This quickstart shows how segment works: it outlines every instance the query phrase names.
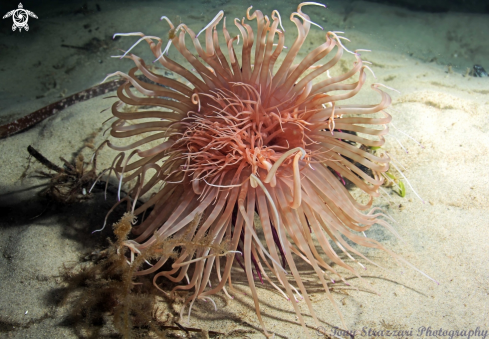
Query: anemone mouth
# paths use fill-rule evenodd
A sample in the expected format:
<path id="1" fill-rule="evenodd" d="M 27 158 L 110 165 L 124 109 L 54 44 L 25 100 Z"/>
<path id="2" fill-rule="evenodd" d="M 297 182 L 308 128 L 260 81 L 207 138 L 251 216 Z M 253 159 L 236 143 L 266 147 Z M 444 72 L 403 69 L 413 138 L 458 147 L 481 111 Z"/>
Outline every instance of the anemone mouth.
<path id="1" fill-rule="evenodd" d="M 278 29 L 280 17 L 275 10 L 270 18 L 259 11 L 247 12 L 247 20 L 257 20 L 256 32 L 244 21 L 234 20 L 243 41 L 240 63 L 233 47 L 237 37 L 230 38 L 222 11 L 197 35 L 183 23 L 176 27 L 165 17 L 170 26 L 170 40 L 163 51 L 161 38 L 137 33 L 117 34 L 138 37 L 148 43 L 157 61 L 184 80 L 179 81 L 154 73 L 141 59 L 128 51 L 122 56 L 133 60 L 137 66 L 127 73 L 115 72 L 128 80 L 118 90 L 119 101 L 113 104 L 112 113 L 116 118 L 109 131 L 115 139 L 136 138 L 135 142 L 120 147 L 108 141 L 109 147 L 119 151 L 112 166 L 121 184 L 135 180 L 135 184 L 124 199 L 135 216 L 150 211 L 141 224 L 131 230 L 135 237 L 124 244 L 133 255 L 145 255 L 153 261 L 138 270 L 137 275 L 155 274 L 154 283 L 158 288 L 158 279 L 165 278 L 180 284 L 175 289 L 194 290 L 185 303 L 190 311 L 195 300 L 204 299 L 222 290 L 227 294 L 226 281 L 232 293 L 231 270 L 235 259 L 244 267 L 259 320 L 263 328 L 255 279 L 266 280 L 288 300 L 304 299 L 313 318 L 319 324 L 294 260 L 304 260 L 314 269 L 327 295 L 342 317 L 329 291 L 328 282 L 343 278 L 340 272 L 331 266 L 331 262 L 358 276 L 356 270 L 342 260 L 336 251 L 343 252 L 356 262 L 350 252 L 368 261 L 349 241 L 359 245 L 383 250 L 398 258 L 395 254 L 363 233 L 377 223 L 395 232 L 376 208 L 369 210 L 383 180 L 380 174 L 388 169 L 389 157 L 373 155 L 364 146 L 382 147 L 391 117 L 383 110 L 390 105 L 390 97 L 375 84 L 371 87 L 380 97 L 380 103 L 368 105 L 351 105 L 343 103 L 358 94 L 366 79 L 365 66 L 359 54 L 345 49 L 338 32 L 327 32 L 324 43 L 314 49 L 297 64 L 293 64 L 313 23 L 302 10 L 303 5 L 320 5 L 316 3 L 302 3 L 289 19 L 297 26 L 298 36 L 279 66 L 276 61 L 284 49 L 284 32 Z M 344 51 L 352 53 L 355 58 L 351 70 L 331 77 L 328 72 L 342 57 Z M 347 178 L 371 197 L 363 206 L 353 198 L 340 181 Z M 173 45 L 195 70 L 191 72 L 165 55 Z M 222 20 L 227 55 L 221 50 L 217 26 Z M 190 37 L 199 58 L 189 51 L 185 43 L 185 36 Z M 256 210 L 265 241 L 258 239 L 255 219 Z M 150 195 L 142 206 L 135 208 L 136 199 L 145 195 Z M 212 271 L 217 275 L 217 285 L 208 287 Z M 133 112 L 121 111 L 122 104 L 140 108 Z M 171 271 L 161 269 L 170 258 L 174 260 Z M 296 303 L 292 303 L 302 325 L 304 321 Z M 200 46 L 199 35 L 205 31 L 205 47 Z M 329 75 L 323 81 L 316 80 L 323 74 Z M 242 251 L 244 263 L 235 254 Z M 143 79 L 135 75 L 136 71 L 143 73 Z M 326 64 L 315 64 L 327 58 Z M 150 110 L 139 107 L 150 105 Z"/>
<path id="2" fill-rule="evenodd" d="M 268 107 L 262 103 L 262 96 L 253 86 L 240 82 L 232 82 L 229 89 L 219 89 L 210 94 L 204 93 L 194 94 L 194 100 L 198 105 L 197 112 L 188 112 L 188 117 L 183 119 L 185 126 L 184 132 L 177 137 L 173 147 L 180 150 L 183 157 L 187 159 L 186 163 L 180 167 L 183 172 L 189 172 L 193 181 L 202 180 L 206 182 L 212 181 L 221 173 L 241 168 L 253 174 L 257 175 L 260 169 L 269 171 L 272 167 L 287 150 L 295 148 L 307 149 L 305 132 L 307 128 L 308 122 L 303 120 L 299 113 L 288 108 L 286 103 Z M 288 166 L 292 159 L 286 159 L 284 166 Z M 279 114 L 280 108 L 284 108 L 283 113 Z M 231 181 L 231 185 L 239 182 Z"/>

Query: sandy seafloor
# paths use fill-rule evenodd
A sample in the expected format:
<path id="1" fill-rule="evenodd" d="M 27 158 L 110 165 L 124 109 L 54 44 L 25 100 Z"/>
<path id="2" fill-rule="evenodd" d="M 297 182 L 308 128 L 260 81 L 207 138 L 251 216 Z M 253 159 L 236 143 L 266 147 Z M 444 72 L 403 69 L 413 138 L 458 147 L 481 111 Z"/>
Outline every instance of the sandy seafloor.
<path id="1" fill-rule="evenodd" d="M 464 76 L 467 68 L 477 63 L 489 70 L 489 17 L 485 15 L 452 13 L 429 14 L 359 1 L 328 1 L 328 8 L 304 7 L 312 20 L 330 30 L 344 31 L 351 42 L 345 44 L 349 49 L 368 48 L 373 50 L 361 56 L 371 62 L 377 81 L 368 73 L 369 82 L 381 82 L 401 92 L 391 92 L 393 121 L 396 127 L 421 142 L 423 149 L 395 128 L 387 138 L 386 148 L 405 169 L 404 173 L 425 204 L 408 188 L 404 199 L 389 190 L 392 202 L 380 197 L 376 202 L 398 221 L 395 227 L 404 240 L 398 240 L 378 227 L 367 233 L 404 257 L 419 269 L 438 281 L 439 285 L 412 269 L 398 266 L 391 257 L 378 251 L 363 251 L 385 269 L 368 264 L 362 275 L 381 295 L 355 290 L 335 290 L 333 294 L 350 330 L 357 330 L 357 337 L 362 337 L 362 329 L 384 330 L 391 329 L 411 331 L 406 337 L 431 337 L 418 331 L 420 327 L 443 330 L 437 338 L 450 338 L 450 331 L 468 331 L 462 337 L 467 338 L 470 330 L 489 330 L 489 113 L 489 79 Z M 62 264 L 76 263 L 93 250 L 102 247 L 111 231 L 91 235 L 117 198 L 109 193 L 106 202 L 99 190 L 90 201 L 66 206 L 50 204 L 37 196 L 44 180 L 35 178 L 35 170 L 46 170 L 33 161 L 25 179 L 19 180 L 28 163 L 26 147 L 30 144 L 60 166 L 60 155 L 70 160 L 91 133 L 97 132 L 96 144 L 105 140 L 99 129 L 110 113 L 99 113 L 115 100 L 98 97 L 70 107 L 27 131 L 0 141 L 0 338 L 77 338 L 72 325 L 64 320 L 69 309 L 59 306 Z M 110 59 L 120 48 L 127 49 L 137 39 L 130 37 L 112 41 L 111 34 L 118 32 L 138 32 L 165 37 L 169 27 L 158 19 L 164 14 L 178 24 L 181 20 L 198 32 L 221 9 L 225 11 L 232 34 L 237 34 L 230 19 L 243 16 L 250 3 L 267 14 L 278 8 L 284 21 L 289 46 L 297 33 L 287 18 L 297 5 L 295 1 L 242 2 L 207 0 L 201 1 L 87 2 L 88 12 L 73 14 L 82 4 L 67 4 L 38 8 L 38 20 L 29 19 L 29 32 L 11 33 L 11 21 L 2 20 L 0 34 L 0 122 L 4 123 L 27 114 L 61 98 L 97 84 L 108 73 L 133 67 L 131 60 Z M 250 298 L 238 295 L 231 301 L 220 295 L 215 298 L 219 310 L 215 312 L 209 303 L 196 302 L 189 326 L 223 332 L 244 328 L 247 332 L 233 337 L 263 338 Z M 320 336 L 312 329 L 304 330 L 298 323 L 291 305 L 270 288 L 265 287 L 258 290 L 266 327 L 279 338 L 315 338 Z M 322 327 L 341 326 L 340 318 L 320 288 L 312 287 L 309 292 Z M 324 32 L 313 26 L 299 58 L 324 41 Z M 356 102 L 378 102 L 378 97 L 366 84 Z M 108 166 L 116 152 L 105 150 L 99 156 L 99 170 Z M 236 267 L 235 285 L 245 292 L 245 278 Z M 311 329 L 316 326 L 302 301 L 300 306 Z M 149 58 L 148 47 L 142 44 L 135 49 L 136 54 Z M 314 276 L 306 265 L 301 265 L 305 279 L 313 283 Z M 90 51 L 65 47 L 60 44 L 89 47 Z M 350 280 L 354 286 L 365 287 L 357 278 Z M 402 151 L 396 138 L 405 146 L 409 153 Z M 170 56 L 176 57 L 176 49 L 171 49 Z M 88 159 L 90 149 L 83 149 Z M 162 317 L 167 311 L 162 303 Z"/>

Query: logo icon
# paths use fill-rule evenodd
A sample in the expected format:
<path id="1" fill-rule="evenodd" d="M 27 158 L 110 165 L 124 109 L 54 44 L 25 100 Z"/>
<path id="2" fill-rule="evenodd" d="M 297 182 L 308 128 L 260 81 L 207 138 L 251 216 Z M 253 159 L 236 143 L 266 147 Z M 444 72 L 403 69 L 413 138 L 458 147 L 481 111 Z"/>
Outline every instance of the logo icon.
<path id="1" fill-rule="evenodd" d="M 9 12 L 3 16 L 3 19 L 7 18 L 11 16 L 13 17 L 13 23 L 12 30 L 15 31 L 17 27 L 18 28 L 20 33 L 23 27 L 27 32 L 30 29 L 27 23 L 28 21 L 28 16 L 38 19 L 38 18 L 33 12 L 23 9 L 23 7 L 22 3 L 19 3 L 18 8 Z"/>

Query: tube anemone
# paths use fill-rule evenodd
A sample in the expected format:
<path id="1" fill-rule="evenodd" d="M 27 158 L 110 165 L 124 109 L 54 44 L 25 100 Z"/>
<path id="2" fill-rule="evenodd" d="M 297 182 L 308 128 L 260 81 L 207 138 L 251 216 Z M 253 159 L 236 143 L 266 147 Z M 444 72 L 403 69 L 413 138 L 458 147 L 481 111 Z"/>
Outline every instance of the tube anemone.
<path id="1" fill-rule="evenodd" d="M 380 98 L 380 103 L 369 105 L 353 105 L 343 103 L 358 94 L 366 80 L 365 66 L 359 54 L 345 49 L 337 32 L 326 32 L 324 43 L 314 49 L 297 64 L 293 64 L 313 23 L 301 7 L 318 3 L 302 3 L 289 19 L 297 26 L 297 37 L 279 65 L 277 61 L 284 49 L 284 31 L 279 29 L 280 17 L 275 10 L 270 18 L 258 10 L 247 14 L 247 19 L 256 21 L 256 31 L 243 20 L 234 19 L 242 40 L 241 61 L 235 51 L 236 38 L 229 35 L 222 10 L 203 30 L 205 45 L 201 45 L 198 35 L 183 23 L 175 27 L 168 18 L 163 17 L 170 25 L 170 40 L 162 52 L 163 39 L 141 33 L 118 34 L 138 37 L 148 43 L 155 58 L 162 66 L 178 75 L 179 81 L 153 72 L 142 59 L 128 51 L 122 57 L 132 59 L 136 66 L 127 73 L 116 72 L 128 81 L 117 90 L 119 100 L 112 105 L 112 113 L 116 118 L 109 132 L 114 139 L 131 138 L 132 143 L 122 146 L 107 142 L 112 149 L 119 151 L 112 167 L 121 183 L 136 182 L 123 200 L 134 215 L 147 215 L 132 231 L 133 239 L 124 242 L 132 257 L 143 254 L 157 243 L 167 242 L 166 252 L 138 270 L 137 275 L 154 274 L 155 287 L 163 277 L 179 284 L 173 289 L 192 291 L 182 307 L 190 309 L 196 299 L 206 299 L 222 290 L 227 294 L 226 283 L 231 287 L 231 269 L 235 260 L 244 267 L 259 321 L 265 332 L 254 279 L 266 280 L 289 300 L 304 299 L 314 320 L 319 324 L 295 261 L 303 260 L 314 269 L 329 299 L 343 318 L 330 293 L 328 282 L 343 278 L 332 263 L 358 276 L 357 271 L 339 257 L 338 252 L 347 254 L 353 260 L 352 253 L 367 260 L 351 243 L 383 250 L 397 258 L 398 256 L 362 233 L 377 223 L 392 230 L 381 212 L 370 206 L 384 180 L 381 174 L 389 169 L 389 157 L 372 155 L 366 148 L 383 146 L 391 116 L 384 111 L 391 103 L 389 95 L 379 89 L 380 83 L 370 86 Z M 344 52 L 352 53 L 355 59 L 351 69 L 343 74 L 330 77 L 329 70 L 339 62 Z M 346 178 L 371 197 L 367 204 L 358 203 L 343 185 Z M 169 47 L 176 48 L 193 69 L 189 70 L 167 57 Z M 225 43 L 222 51 L 217 27 L 221 22 Z M 214 269 L 219 283 L 210 287 L 209 280 Z M 300 322 L 305 327 L 298 305 L 291 302 Z M 187 49 L 186 38 L 190 38 L 197 53 Z M 144 203 L 136 209 L 136 200 L 148 195 Z M 173 269 L 164 270 L 163 266 L 169 260 Z M 134 110 L 123 110 L 122 106 L 134 106 Z"/>

